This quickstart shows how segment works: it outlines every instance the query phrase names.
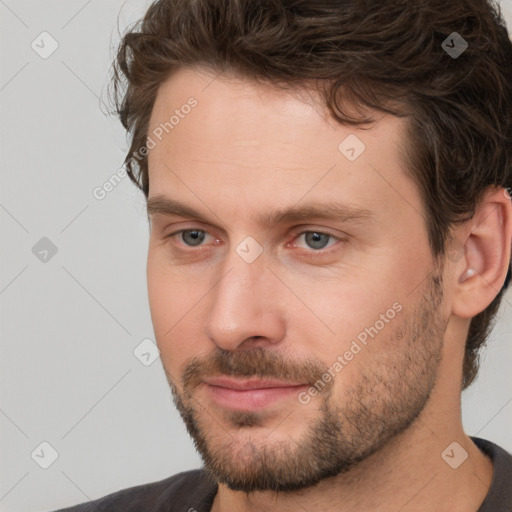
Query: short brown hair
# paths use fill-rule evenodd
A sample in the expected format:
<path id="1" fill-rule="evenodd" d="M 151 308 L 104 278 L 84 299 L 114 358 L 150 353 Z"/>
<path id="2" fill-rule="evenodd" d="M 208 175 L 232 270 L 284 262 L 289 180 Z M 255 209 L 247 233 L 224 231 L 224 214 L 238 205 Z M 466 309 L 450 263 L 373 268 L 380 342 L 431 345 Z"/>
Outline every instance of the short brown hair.
<path id="1" fill-rule="evenodd" d="M 427 214 L 426 225 L 434 257 L 444 256 L 452 225 L 471 218 L 485 191 L 492 186 L 512 189 L 512 46 L 499 7 L 487 0 L 381 0 L 375 2 L 357 0 L 158 0 L 150 6 L 144 18 L 123 37 L 114 66 L 113 89 L 117 111 L 123 125 L 133 136 L 125 162 L 128 174 L 147 197 L 149 188 L 147 153 L 148 124 L 159 85 L 176 69 L 188 66 L 199 66 L 294 90 L 315 82 L 327 107 L 340 123 L 362 126 L 372 122 L 371 110 L 408 118 L 408 135 L 406 157 L 409 172 L 419 187 Z M 505 287 L 509 279 L 507 275 L 507 282 L 490 305 L 471 320 L 463 366 L 463 390 L 472 383 L 478 371 L 478 352 L 488 336 Z M 467 44 L 467 49 L 459 56 L 449 55 L 442 41 L 448 40 L 451 47 L 459 34 Z"/>

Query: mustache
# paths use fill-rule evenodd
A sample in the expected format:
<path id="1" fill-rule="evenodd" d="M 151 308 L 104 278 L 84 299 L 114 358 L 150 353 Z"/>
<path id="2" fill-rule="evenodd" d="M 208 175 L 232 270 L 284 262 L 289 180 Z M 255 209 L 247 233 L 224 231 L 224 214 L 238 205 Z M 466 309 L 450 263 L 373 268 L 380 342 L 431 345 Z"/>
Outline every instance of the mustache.
<path id="1" fill-rule="evenodd" d="M 259 347 L 244 351 L 229 351 L 217 347 L 211 355 L 202 358 L 194 357 L 186 365 L 181 380 L 184 391 L 191 392 L 202 382 L 204 378 L 222 375 L 224 376 L 241 377 L 273 378 L 281 380 L 308 384 L 312 385 L 319 380 L 328 372 L 328 367 L 320 361 L 311 357 L 300 361 L 291 361 L 284 359 L 282 354 Z M 334 383 L 330 380 L 325 385 L 325 392 Z"/>

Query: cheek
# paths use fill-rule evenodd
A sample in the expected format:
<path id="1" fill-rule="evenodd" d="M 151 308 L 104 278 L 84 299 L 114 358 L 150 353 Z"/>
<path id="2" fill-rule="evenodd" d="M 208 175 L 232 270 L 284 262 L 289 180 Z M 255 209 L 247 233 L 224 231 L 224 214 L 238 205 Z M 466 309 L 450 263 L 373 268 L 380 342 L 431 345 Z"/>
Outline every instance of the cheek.
<path id="1" fill-rule="evenodd" d="M 309 326 L 309 331 L 313 329 L 320 336 L 318 341 L 328 339 L 330 346 L 336 349 L 342 349 L 347 342 L 359 333 L 380 319 L 380 315 L 393 308 L 394 303 L 401 303 L 404 293 L 400 290 L 392 273 L 377 273 L 372 269 L 359 269 L 353 272 L 348 268 L 342 275 L 330 276 L 325 276 L 320 280 L 316 279 L 314 283 L 307 279 L 296 280 L 294 284 L 294 291 L 302 300 L 310 311 L 306 311 L 304 307 L 296 308 L 292 315 L 293 320 L 291 325 Z"/>
<path id="2" fill-rule="evenodd" d="M 293 312 L 289 324 L 292 330 L 287 337 L 297 343 L 300 339 L 303 344 L 301 350 L 317 357 L 330 369 L 338 361 L 333 371 L 338 375 L 345 375 L 335 380 L 340 383 L 357 379 L 361 366 L 371 368 L 395 349 L 397 344 L 402 344 L 406 340 L 395 340 L 394 334 L 404 320 L 406 309 L 418 296 L 409 292 L 420 283 L 417 271 L 411 271 L 404 268 L 395 254 L 394 256 L 384 257 L 373 265 L 345 270 L 342 275 L 325 276 L 313 285 L 308 279 L 296 280 L 294 290 L 304 301 L 314 314 L 301 307 Z"/>
<path id="3" fill-rule="evenodd" d="M 173 296 L 170 292 L 172 288 L 164 266 L 160 263 L 155 255 L 155 252 L 150 249 L 147 262 L 147 281 L 149 305 L 155 334 L 158 338 L 171 326 L 173 306 Z"/>
<path id="4" fill-rule="evenodd" d="M 185 315 L 187 310 L 193 307 L 190 303 L 195 295 L 194 291 L 197 286 L 191 286 L 190 278 L 185 278 L 182 268 L 171 265 L 167 257 L 165 247 L 150 245 L 147 262 L 147 281 L 149 302 L 153 323 L 158 335 L 162 336 Z"/>
<path id="5" fill-rule="evenodd" d="M 186 288 L 179 280 L 172 278 L 175 272 L 171 272 L 168 265 L 159 264 L 157 257 L 150 252 L 148 256 L 147 275 L 148 297 L 153 328 L 163 364 L 167 371 L 174 376 L 178 367 L 187 355 L 186 349 L 187 345 L 182 341 L 191 338 L 190 333 L 186 332 L 192 307 L 190 303 L 190 291 L 187 292 Z"/>

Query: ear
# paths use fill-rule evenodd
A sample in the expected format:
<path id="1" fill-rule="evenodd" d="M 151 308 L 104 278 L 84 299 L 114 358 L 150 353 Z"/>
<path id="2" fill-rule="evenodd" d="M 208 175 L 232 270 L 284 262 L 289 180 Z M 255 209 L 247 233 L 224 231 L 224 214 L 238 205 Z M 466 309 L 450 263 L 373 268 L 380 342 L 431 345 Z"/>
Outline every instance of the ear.
<path id="1" fill-rule="evenodd" d="M 508 191 L 503 188 L 492 187 L 485 194 L 471 219 L 456 227 L 453 231 L 454 238 L 460 244 L 459 249 L 448 253 L 448 258 L 452 260 L 454 269 L 453 280 L 454 291 L 452 305 L 452 313 L 462 318 L 472 318 L 486 308 L 496 296 L 502 288 L 509 268 L 512 242 L 512 201 Z M 458 258 L 450 258 L 450 255 L 458 254 Z"/>

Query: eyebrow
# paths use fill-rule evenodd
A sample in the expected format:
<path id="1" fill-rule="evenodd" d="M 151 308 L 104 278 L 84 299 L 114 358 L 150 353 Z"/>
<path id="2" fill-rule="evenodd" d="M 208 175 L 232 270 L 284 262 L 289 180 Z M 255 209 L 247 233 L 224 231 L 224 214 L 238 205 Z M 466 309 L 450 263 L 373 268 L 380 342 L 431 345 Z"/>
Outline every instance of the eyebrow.
<path id="1" fill-rule="evenodd" d="M 345 222 L 358 222 L 374 220 L 375 214 L 370 210 L 335 202 L 330 201 L 326 202 L 318 202 L 297 206 L 276 209 L 261 215 L 257 218 L 258 225 L 271 227 L 279 224 L 304 221 L 311 219 L 330 220 Z M 148 218 L 157 215 L 193 218 L 207 222 L 211 217 L 203 211 L 197 210 L 176 200 L 160 195 L 156 195 L 147 200 L 147 210 Z"/>

